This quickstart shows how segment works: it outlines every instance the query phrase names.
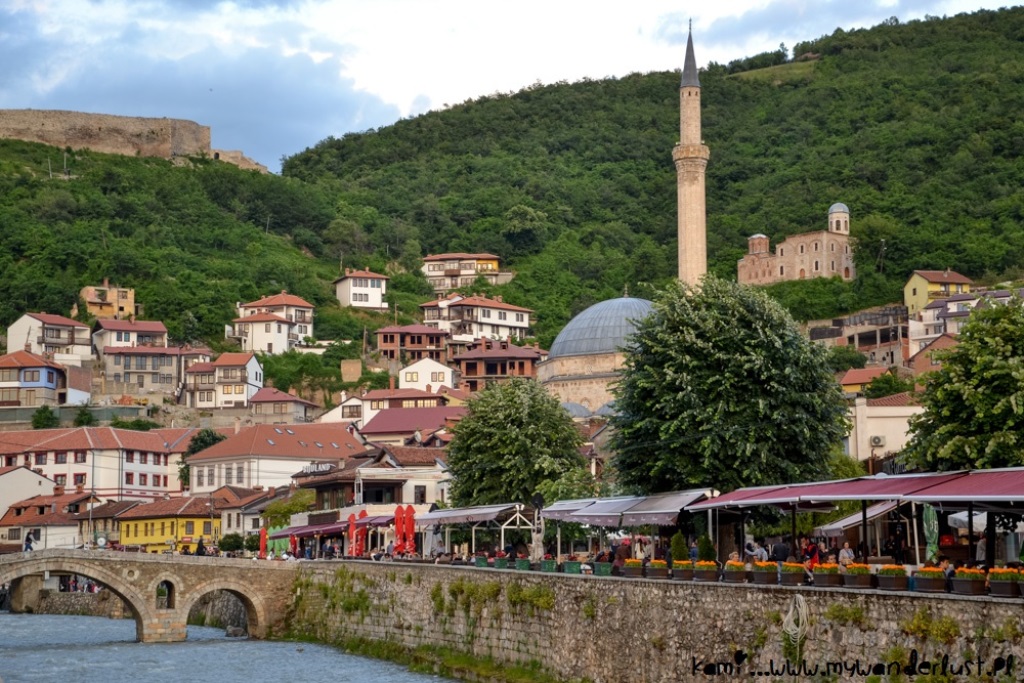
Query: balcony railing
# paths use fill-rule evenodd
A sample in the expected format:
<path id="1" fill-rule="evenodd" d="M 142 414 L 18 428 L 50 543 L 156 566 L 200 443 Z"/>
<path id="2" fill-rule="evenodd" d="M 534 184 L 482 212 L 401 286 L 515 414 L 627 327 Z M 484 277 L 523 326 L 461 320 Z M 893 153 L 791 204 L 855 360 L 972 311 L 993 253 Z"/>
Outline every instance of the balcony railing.
<path id="1" fill-rule="evenodd" d="M 63 337 L 53 337 L 37 336 L 37 344 L 55 346 L 64 346 L 73 345 L 75 341 L 74 337 L 67 338 Z"/>

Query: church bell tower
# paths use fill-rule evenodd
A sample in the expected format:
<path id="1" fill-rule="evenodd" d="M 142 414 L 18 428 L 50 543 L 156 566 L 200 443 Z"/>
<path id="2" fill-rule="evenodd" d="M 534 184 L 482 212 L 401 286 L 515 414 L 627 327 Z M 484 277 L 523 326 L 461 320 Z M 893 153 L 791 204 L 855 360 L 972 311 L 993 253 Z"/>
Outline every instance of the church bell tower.
<path id="1" fill-rule="evenodd" d="M 688 38 L 680 88 L 680 139 L 672 154 L 677 172 L 678 254 L 679 279 L 690 286 L 698 285 L 707 270 L 706 241 L 706 213 L 705 172 L 710 153 L 701 136 L 701 113 L 700 96 L 701 90 L 693 47 L 691 27 Z"/>

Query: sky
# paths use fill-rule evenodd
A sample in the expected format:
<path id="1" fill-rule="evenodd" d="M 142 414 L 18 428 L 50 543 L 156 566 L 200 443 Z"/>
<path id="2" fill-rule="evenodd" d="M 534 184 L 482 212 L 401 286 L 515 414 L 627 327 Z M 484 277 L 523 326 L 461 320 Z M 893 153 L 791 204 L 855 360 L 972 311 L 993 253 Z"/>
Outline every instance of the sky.
<path id="1" fill-rule="evenodd" d="M 130 116 L 187 119 L 210 127 L 213 148 L 240 151 L 278 173 L 282 160 L 326 139 L 385 126 L 399 120 L 492 94 L 514 92 L 531 85 L 681 69 L 688 25 L 691 20 L 698 65 L 727 62 L 845 29 L 870 27 L 894 16 L 903 21 L 1008 6 L 1006 0 L 673 0 L 319 0 L 0 0 L 0 109 L 64 110 Z"/>

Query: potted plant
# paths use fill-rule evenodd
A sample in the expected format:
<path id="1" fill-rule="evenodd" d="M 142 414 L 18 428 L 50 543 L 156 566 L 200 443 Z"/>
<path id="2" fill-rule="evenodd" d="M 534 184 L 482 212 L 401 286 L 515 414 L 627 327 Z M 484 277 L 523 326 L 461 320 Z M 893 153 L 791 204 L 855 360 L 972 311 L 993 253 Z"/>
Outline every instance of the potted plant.
<path id="1" fill-rule="evenodd" d="M 734 583 L 745 583 L 746 579 L 746 568 L 744 562 L 733 560 L 728 560 L 725 565 L 725 570 L 723 576 L 723 581 Z"/>
<path id="2" fill-rule="evenodd" d="M 481 552 L 475 555 L 474 559 L 474 563 L 476 567 L 481 567 L 485 568 L 488 567 L 488 559 L 485 553 Z"/>
<path id="3" fill-rule="evenodd" d="M 671 567 L 674 571 L 677 564 L 683 563 L 689 561 L 689 549 L 686 538 L 681 531 L 677 531 L 670 539 Z"/>
<path id="4" fill-rule="evenodd" d="M 525 554 L 521 553 L 517 555 L 515 563 L 515 569 L 519 570 L 528 571 L 531 569 L 531 564 L 529 558 Z"/>
<path id="5" fill-rule="evenodd" d="M 846 571 L 843 576 L 844 582 L 844 586 L 850 588 L 868 588 L 872 587 L 871 565 L 859 563 L 851 563 L 846 566 Z"/>
<path id="6" fill-rule="evenodd" d="M 622 569 L 622 576 L 638 578 L 643 576 L 643 563 L 641 559 L 627 558 Z"/>
<path id="7" fill-rule="evenodd" d="M 494 564 L 494 568 L 499 569 L 508 569 L 508 554 L 504 551 L 500 550 L 495 553 Z"/>
<path id="8" fill-rule="evenodd" d="M 593 563 L 594 569 L 594 575 L 601 576 L 612 576 L 612 562 L 605 561 L 601 562 L 596 561 Z"/>
<path id="9" fill-rule="evenodd" d="M 804 565 L 798 562 L 782 562 L 781 578 L 780 582 L 784 585 L 803 585 L 806 575 L 806 571 Z"/>
<path id="10" fill-rule="evenodd" d="M 1021 593 L 1019 587 L 1019 582 L 1020 574 L 1017 569 L 1005 567 L 993 567 L 988 573 L 990 594 L 999 597 L 1020 597 Z"/>
<path id="11" fill-rule="evenodd" d="M 952 581 L 954 593 L 969 595 L 985 595 L 985 584 L 986 574 L 982 569 L 962 567 L 957 569 Z"/>
<path id="12" fill-rule="evenodd" d="M 652 579 L 668 579 L 668 566 L 666 560 L 656 559 L 651 559 L 646 569 L 646 577 Z"/>
<path id="13" fill-rule="evenodd" d="M 550 553 L 546 553 L 543 557 L 540 564 L 542 572 L 555 572 L 557 569 L 557 562 Z"/>
<path id="14" fill-rule="evenodd" d="M 581 563 L 575 554 L 571 554 L 563 564 L 563 573 L 568 574 L 581 574 Z"/>
<path id="15" fill-rule="evenodd" d="M 923 567 L 914 572 L 914 589 L 916 592 L 935 593 L 946 593 L 946 576 L 944 571 L 939 567 Z"/>
<path id="16" fill-rule="evenodd" d="M 694 581 L 715 582 L 718 580 L 718 563 L 712 560 L 699 560 L 694 563 Z"/>
<path id="17" fill-rule="evenodd" d="M 880 589 L 892 591 L 904 591 L 908 589 L 908 580 L 906 568 L 902 565 L 896 564 L 885 564 L 880 567 L 877 574 Z"/>
<path id="18" fill-rule="evenodd" d="M 753 574 L 753 583 L 761 585 L 773 585 L 778 583 L 778 563 L 770 561 L 755 561 L 752 566 Z"/>
<path id="19" fill-rule="evenodd" d="M 814 566 L 812 571 L 814 578 L 814 585 L 820 587 L 841 587 L 843 584 L 843 578 L 839 571 L 839 565 L 835 563 L 820 563 Z"/>
<path id="20" fill-rule="evenodd" d="M 689 560 L 678 560 L 673 559 L 672 566 L 672 578 L 676 580 L 683 580 L 688 581 L 694 579 L 694 563 Z"/>

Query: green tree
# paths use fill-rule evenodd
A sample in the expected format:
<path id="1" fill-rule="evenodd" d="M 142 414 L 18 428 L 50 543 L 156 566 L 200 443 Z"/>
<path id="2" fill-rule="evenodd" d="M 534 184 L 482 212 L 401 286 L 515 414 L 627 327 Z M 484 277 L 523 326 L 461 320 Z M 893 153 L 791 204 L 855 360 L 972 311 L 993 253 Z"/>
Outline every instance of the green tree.
<path id="1" fill-rule="evenodd" d="M 254 553 L 259 550 L 260 542 L 259 536 L 255 534 L 250 534 L 245 536 L 244 541 L 244 549 L 249 552 Z"/>
<path id="2" fill-rule="evenodd" d="M 178 466 L 178 472 L 179 480 L 184 487 L 190 486 L 190 468 L 187 461 L 189 457 L 216 444 L 226 439 L 227 436 L 211 429 L 204 428 L 196 432 L 182 456 Z"/>
<path id="3" fill-rule="evenodd" d="M 93 426 L 97 424 L 97 420 L 89 408 L 89 406 L 83 404 L 79 408 L 76 413 L 73 423 L 74 427 Z"/>
<path id="4" fill-rule="evenodd" d="M 854 347 L 845 345 L 837 345 L 829 348 L 826 361 L 830 370 L 835 373 L 839 373 L 854 368 L 859 369 L 865 367 L 867 360 L 866 356 L 858 351 Z"/>
<path id="5" fill-rule="evenodd" d="M 219 538 L 218 547 L 221 551 L 228 552 L 235 552 L 241 550 L 244 546 L 244 540 L 240 533 L 229 533 Z"/>
<path id="6" fill-rule="evenodd" d="M 914 380 L 901 378 L 893 372 L 887 372 L 872 380 L 869 384 L 864 387 L 864 395 L 868 398 L 879 398 L 905 392 L 913 391 L 915 387 Z"/>
<path id="7" fill-rule="evenodd" d="M 627 343 L 625 367 L 615 394 L 618 414 L 611 421 L 616 430 L 612 440 L 620 483 L 629 489 L 647 493 L 709 485 L 726 492 L 744 486 L 773 484 L 814 479 L 825 470 L 830 450 L 846 433 L 845 406 L 839 387 L 827 366 L 825 349 L 803 337 L 790 315 L 761 290 L 710 277 L 697 289 L 675 282 L 656 298 L 654 314 L 642 321 Z"/>
<path id="8" fill-rule="evenodd" d="M 289 524 L 292 515 L 308 511 L 315 501 L 315 492 L 310 489 L 299 489 L 287 498 L 274 501 L 264 510 L 263 517 L 268 527 L 283 527 Z"/>
<path id="9" fill-rule="evenodd" d="M 928 375 L 922 400 L 924 412 L 910 419 L 911 438 L 902 455 L 912 465 L 932 471 L 1019 466 L 1024 464 L 1024 301 L 1015 297 L 1007 304 L 975 309 L 958 336 L 958 345 L 935 353 L 942 366 Z"/>
<path id="10" fill-rule="evenodd" d="M 469 505 L 514 502 L 528 503 L 543 482 L 560 478 L 567 472 L 583 466 L 584 461 L 578 450 L 581 438 L 569 415 L 539 383 L 531 379 L 513 378 L 507 382 L 489 385 L 479 396 L 468 403 L 469 413 L 455 425 L 448 453 L 448 466 L 453 478 L 452 499 L 458 505 Z"/>
<path id="11" fill-rule="evenodd" d="M 31 423 L 33 429 L 46 429 L 55 428 L 60 426 L 60 419 L 59 414 L 46 405 L 42 405 L 32 415 Z"/>

